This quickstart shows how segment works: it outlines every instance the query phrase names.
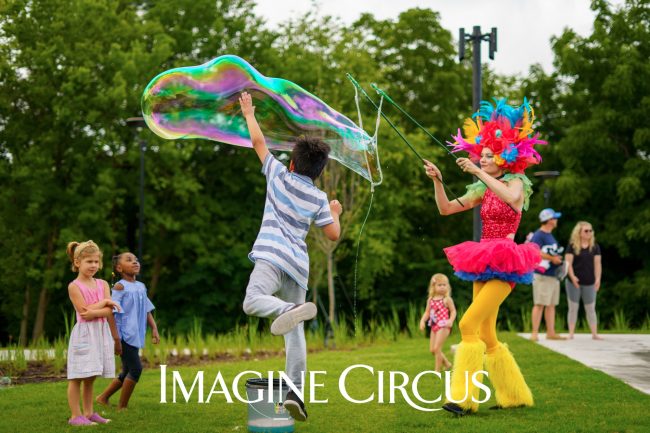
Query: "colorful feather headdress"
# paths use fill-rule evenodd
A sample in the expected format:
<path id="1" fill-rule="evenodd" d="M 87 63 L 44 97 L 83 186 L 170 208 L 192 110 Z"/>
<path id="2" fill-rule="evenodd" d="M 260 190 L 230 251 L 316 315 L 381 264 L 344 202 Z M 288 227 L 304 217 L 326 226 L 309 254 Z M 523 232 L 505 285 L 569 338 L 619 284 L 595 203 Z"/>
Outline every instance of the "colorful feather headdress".
<path id="1" fill-rule="evenodd" d="M 466 151 L 474 162 L 480 160 L 482 149 L 486 147 L 493 151 L 495 162 L 498 166 L 511 173 L 523 173 L 528 166 L 541 163 L 541 157 L 533 146 L 537 144 L 547 144 L 547 142 L 538 139 L 539 133 L 533 134 L 534 111 L 525 97 L 522 105 L 518 107 L 512 107 L 505 98 L 499 100 L 495 99 L 495 106 L 486 101 L 482 101 L 478 112 L 471 118 L 466 119 L 463 126 L 464 138 L 459 128 L 457 136 L 453 136 L 455 143 L 448 143 L 453 146 L 452 152 Z"/>

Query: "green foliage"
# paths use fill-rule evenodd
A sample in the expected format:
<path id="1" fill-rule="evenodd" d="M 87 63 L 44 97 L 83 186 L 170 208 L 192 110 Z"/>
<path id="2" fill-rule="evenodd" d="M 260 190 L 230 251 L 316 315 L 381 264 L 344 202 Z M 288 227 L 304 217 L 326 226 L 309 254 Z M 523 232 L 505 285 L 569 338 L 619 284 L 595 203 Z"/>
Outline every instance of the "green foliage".
<path id="1" fill-rule="evenodd" d="M 623 310 L 616 310 L 614 313 L 614 319 L 613 323 L 612 330 L 619 331 L 630 331 L 630 321 Z"/>
<path id="2" fill-rule="evenodd" d="M 345 72 L 353 73 L 367 90 L 375 82 L 443 142 L 471 111 L 471 71 L 468 63 L 457 63 L 453 34 L 441 26 L 438 13 L 427 9 L 408 9 L 395 19 L 381 20 L 367 13 L 350 25 L 313 10 L 270 31 L 254 13 L 251 0 L 134 1 L 80 0 L 65 2 L 10 0 L 0 3 L 0 182 L 5 186 L 0 191 L 0 340 L 24 343 L 43 334 L 50 339 L 70 331 L 70 304 L 65 286 L 73 278 L 65 252 L 67 241 L 93 239 L 104 249 L 104 270 L 97 276 L 109 279 L 111 255 L 127 250 L 136 251 L 138 232 L 138 174 L 141 140 L 146 141 L 145 217 L 143 274 L 162 334 L 186 335 L 199 324 L 205 335 L 193 334 L 197 355 L 210 348 L 209 335 L 232 330 L 239 351 L 264 341 L 257 336 L 264 323 L 247 323 L 240 306 L 252 266 L 247 256 L 259 228 L 266 185 L 255 157 L 249 150 L 201 140 L 165 141 L 146 131 L 129 131 L 123 119 L 138 115 L 141 91 L 152 77 L 168 68 L 202 63 L 221 54 L 232 53 L 247 59 L 265 75 L 291 79 L 356 121 L 356 105 Z M 516 100 L 525 94 L 533 97 L 542 137 L 550 142 L 540 169 L 559 169 L 563 175 L 549 183 L 553 206 L 565 212 L 556 236 L 564 243 L 576 220 L 591 220 L 603 250 L 603 288 L 599 295 L 599 310 L 605 324 L 613 321 L 615 307 L 624 308 L 633 327 L 640 326 L 647 315 L 650 291 L 650 208 L 648 201 L 650 131 L 645 122 L 650 114 L 647 9 L 642 2 L 628 0 L 620 10 L 611 10 L 606 2 L 593 2 L 598 14 L 592 35 L 583 38 L 569 30 L 554 40 L 557 70 L 549 75 L 539 67 L 532 68 L 528 77 L 504 77 L 484 69 L 484 98 L 506 95 Z M 453 274 L 441 249 L 471 238 L 471 213 L 442 218 L 437 214 L 431 182 L 424 174 L 420 161 L 383 121 L 377 134 L 385 182 L 374 191 L 374 203 L 361 242 L 359 260 L 355 260 L 358 235 L 371 191 L 364 181 L 356 192 L 355 213 L 335 254 L 337 306 L 343 317 L 356 317 L 355 329 L 369 328 L 381 334 L 413 328 L 412 317 L 426 300 L 428 279 L 434 272 Z M 453 159 L 387 104 L 384 110 L 418 151 L 440 167 L 452 191 L 461 196 L 469 179 L 458 171 Z M 512 330 L 528 322 L 521 312 L 531 304 L 530 288 L 519 285 L 501 309 L 502 322 Z M 314 247 L 314 235 L 310 235 L 311 285 L 324 293 L 326 257 Z M 471 303 L 471 284 L 452 278 L 453 296 L 460 313 Z M 522 235 L 538 226 L 534 215 L 545 206 L 542 194 L 535 194 L 519 231 Z M 376 113 L 362 100 L 361 111 L 366 130 L 373 132 Z"/>

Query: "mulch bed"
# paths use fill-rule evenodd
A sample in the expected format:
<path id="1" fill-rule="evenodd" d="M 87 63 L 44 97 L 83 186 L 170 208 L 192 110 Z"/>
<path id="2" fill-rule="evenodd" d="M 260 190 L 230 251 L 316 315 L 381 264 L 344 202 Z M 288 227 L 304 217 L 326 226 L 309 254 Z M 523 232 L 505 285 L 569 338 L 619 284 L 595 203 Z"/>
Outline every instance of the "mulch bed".
<path id="1" fill-rule="evenodd" d="M 245 353 L 239 356 L 231 353 L 222 353 L 210 356 L 204 355 L 200 356 L 180 355 L 179 356 L 169 355 L 165 362 L 166 365 L 174 367 L 183 366 L 191 366 L 211 364 L 217 362 L 229 362 L 266 359 L 277 356 L 283 355 L 284 351 L 259 351 L 252 353 Z M 27 361 L 27 369 L 16 376 L 11 376 L 11 385 L 20 385 L 34 383 L 56 382 L 67 380 L 65 365 L 62 372 L 54 373 L 52 364 L 41 361 Z M 157 368 L 159 364 L 155 364 L 142 358 L 144 368 Z M 0 376 L 6 376 L 6 366 L 0 365 Z"/>

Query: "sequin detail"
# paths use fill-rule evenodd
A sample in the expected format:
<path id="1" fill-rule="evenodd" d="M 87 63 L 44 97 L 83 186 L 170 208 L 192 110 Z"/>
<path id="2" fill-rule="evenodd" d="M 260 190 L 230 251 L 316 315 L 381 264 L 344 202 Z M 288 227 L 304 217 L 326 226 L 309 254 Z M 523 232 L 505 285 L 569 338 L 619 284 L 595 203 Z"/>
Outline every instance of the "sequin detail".
<path id="1" fill-rule="evenodd" d="M 482 233 L 481 240 L 505 238 L 516 233 L 521 219 L 521 213 L 516 212 L 511 208 L 491 190 L 487 189 L 483 198 L 481 207 Z"/>

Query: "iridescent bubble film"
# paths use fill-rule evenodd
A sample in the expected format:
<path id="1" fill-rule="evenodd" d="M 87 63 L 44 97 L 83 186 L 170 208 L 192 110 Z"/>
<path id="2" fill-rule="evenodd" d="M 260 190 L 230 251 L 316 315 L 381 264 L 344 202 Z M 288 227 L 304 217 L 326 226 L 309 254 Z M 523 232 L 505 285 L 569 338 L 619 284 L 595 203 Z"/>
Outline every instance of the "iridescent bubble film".
<path id="1" fill-rule="evenodd" d="M 381 177 L 375 142 L 369 135 L 348 118 L 334 110 L 318 98 L 294 83 L 283 79 L 265 77 L 243 59 L 232 55 L 225 55 L 199 66 L 177 68 L 161 73 L 150 82 L 143 93 L 142 106 L 144 118 L 150 129 L 165 139 L 181 139 L 202 138 L 245 147 L 252 147 L 245 120 L 241 114 L 238 99 L 243 90 L 251 94 L 255 108 L 255 114 L 270 149 L 290 150 L 298 136 L 320 137 L 331 146 L 331 157 L 370 181 L 377 180 Z"/>

